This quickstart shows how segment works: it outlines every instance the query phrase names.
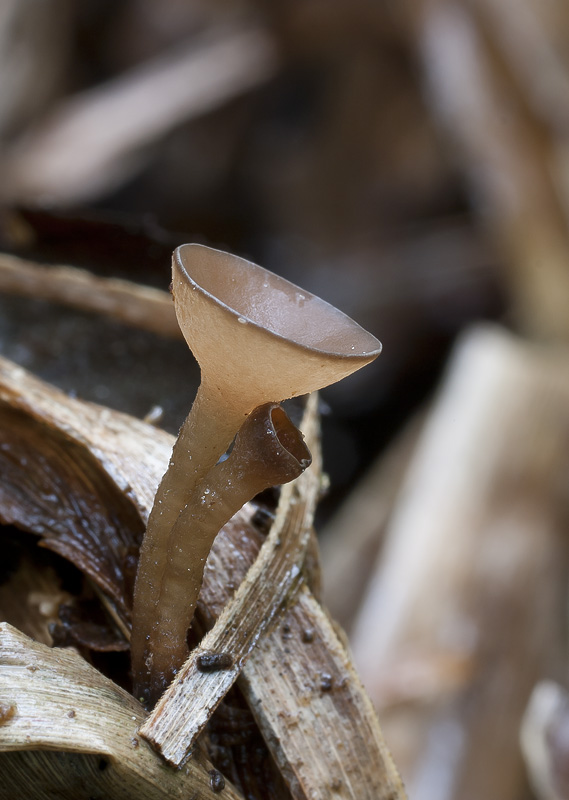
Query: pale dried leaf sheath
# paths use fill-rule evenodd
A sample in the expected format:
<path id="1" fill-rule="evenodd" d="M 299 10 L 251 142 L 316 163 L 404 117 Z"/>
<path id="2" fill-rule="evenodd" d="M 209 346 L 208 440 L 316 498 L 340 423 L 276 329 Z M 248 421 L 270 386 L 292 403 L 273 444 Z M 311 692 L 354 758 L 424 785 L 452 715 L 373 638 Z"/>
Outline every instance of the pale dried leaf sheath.
<path id="1" fill-rule="evenodd" d="M 433 115 L 447 130 L 453 149 L 462 162 L 462 167 L 485 211 L 484 220 L 491 228 L 506 257 L 514 311 L 527 332 L 541 338 L 569 338 L 569 277 L 566 266 L 569 259 L 565 208 L 559 203 L 563 193 L 561 148 L 558 157 L 558 167 L 553 160 L 558 141 L 540 129 L 541 122 L 527 113 L 528 105 L 535 104 L 536 80 L 523 86 L 504 80 L 503 72 L 515 73 L 519 68 L 508 55 L 508 65 L 501 64 L 495 53 L 507 54 L 505 40 L 512 44 L 525 27 L 521 56 L 524 64 L 523 74 L 536 73 L 534 65 L 539 58 L 540 87 L 545 73 L 559 75 L 546 52 L 537 53 L 535 33 L 526 35 L 535 25 L 533 21 L 523 23 L 529 3 L 494 2 L 491 12 L 489 0 L 482 3 L 427 2 L 418 3 L 420 24 L 417 32 L 418 48 L 428 86 Z M 487 7 L 488 20 L 483 27 L 478 19 L 481 7 Z M 553 103 L 549 100 L 539 111 L 550 117 Z M 568 81 L 565 75 L 564 86 L 557 86 L 554 91 L 564 91 Z M 536 2 L 536 8 L 549 4 Z"/>
<path id="2" fill-rule="evenodd" d="M 168 800 L 172 798 L 213 798 L 217 796 L 210 787 L 209 764 L 197 757 L 181 771 L 166 770 L 157 757 L 136 735 L 136 730 L 144 716 L 144 710 L 134 698 L 104 677 L 74 652 L 45 646 L 35 642 L 5 623 L 0 623 L 0 705 L 14 709 L 0 727 L 0 772 L 2 776 L 0 796 L 14 800 L 43 800 L 47 795 L 81 800 L 96 796 L 111 797 L 115 800 Z M 237 800 L 240 796 L 227 783 L 223 796 Z"/>
<path id="3" fill-rule="evenodd" d="M 330 620 L 307 588 L 303 587 L 278 628 L 273 630 L 260 641 L 244 669 L 239 682 L 266 740 L 273 743 L 273 753 L 295 799 L 327 800 L 332 797 L 336 800 L 405 800 L 405 790 L 383 737 L 377 717 L 352 663 Z"/>
<path id="4" fill-rule="evenodd" d="M 349 633 L 352 622 L 357 613 L 367 583 L 380 551 L 386 528 L 424 421 L 424 414 L 419 412 L 404 428 L 387 450 L 380 455 L 375 463 L 358 484 L 321 534 L 321 567 L 324 578 L 324 603 L 334 619 Z"/>
<path id="5" fill-rule="evenodd" d="M 402 800 L 405 796 L 400 780 L 382 738 L 377 719 L 358 679 L 349 680 L 341 690 L 316 691 L 314 675 L 352 675 L 349 660 L 329 621 L 310 592 L 303 589 L 298 602 L 286 612 L 279 629 L 268 634 L 246 665 L 240 682 L 258 719 L 269 747 L 298 800 L 329 800 L 331 783 L 323 776 L 344 775 L 344 784 L 334 797 L 364 800 Z M 143 518 L 147 518 L 159 480 L 168 462 L 174 437 L 125 415 L 69 398 L 8 361 L 0 358 L 0 399 L 63 432 L 73 441 L 86 447 L 119 488 L 129 497 Z M 201 597 L 204 611 L 216 618 L 231 598 L 233 589 L 244 577 L 254 557 L 254 533 L 249 540 L 247 514 L 243 512 L 235 516 L 227 528 L 228 536 L 223 529 L 209 557 Z M 314 749 L 314 758 L 305 758 L 308 741 Z M 303 638 L 323 643 L 313 654 L 311 644 Z M 287 631 L 301 631 L 299 635 L 281 642 L 280 637 L 289 637 Z"/>
<path id="6" fill-rule="evenodd" d="M 313 457 L 312 465 L 294 481 L 283 488 L 275 520 L 258 556 L 233 599 L 229 601 L 213 628 L 192 653 L 141 729 L 140 734 L 156 748 L 170 764 L 179 766 L 184 762 L 215 709 L 236 680 L 254 647 L 269 627 L 300 579 L 301 569 L 309 539 L 320 486 L 321 474 L 317 396 L 316 392 L 310 396 L 301 427 Z M 232 666 L 227 669 L 205 672 L 199 667 L 203 652 L 224 654 Z"/>
<path id="7" fill-rule="evenodd" d="M 385 548 L 368 585 L 352 637 L 353 652 L 371 696 L 376 705 L 412 797 L 445 797 L 449 800 L 517 800 L 525 794 L 526 777 L 520 764 L 519 729 L 529 693 L 541 676 L 553 674 L 564 660 L 567 571 L 567 498 L 565 478 L 569 470 L 569 362 L 566 349 L 532 345 L 495 327 L 485 326 L 466 332 L 458 343 L 445 380 L 420 437 L 389 524 Z M 451 731 L 447 747 L 432 748 L 430 737 L 433 731 Z M 441 782 L 433 788 L 432 775 L 441 775 Z"/>
<path id="8" fill-rule="evenodd" d="M 524 716 L 520 734 L 520 742 L 534 794 L 540 800 L 563 800 L 569 796 L 569 776 L 566 769 L 569 747 L 567 732 L 569 721 L 569 695 L 565 688 L 553 681 L 543 680 L 536 684 L 531 696 Z"/>
<path id="9" fill-rule="evenodd" d="M 102 314 L 134 327 L 149 330 L 163 336 L 182 339 L 176 319 L 172 299 L 168 293 L 152 287 L 139 285 L 122 279 L 100 277 L 84 270 L 65 265 L 46 266 L 3 253 L 0 256 L 0 291 L 43 299 Z"/>

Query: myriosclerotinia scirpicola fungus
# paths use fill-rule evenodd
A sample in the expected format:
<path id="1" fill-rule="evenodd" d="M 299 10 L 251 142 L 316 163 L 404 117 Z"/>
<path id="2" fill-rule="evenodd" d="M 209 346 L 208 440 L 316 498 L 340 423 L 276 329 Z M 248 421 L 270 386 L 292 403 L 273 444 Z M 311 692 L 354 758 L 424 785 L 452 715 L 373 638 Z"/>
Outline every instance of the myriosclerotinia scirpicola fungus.
<path id="1" fill-rule="evenodd" d="M 201 367 L 201 382 L 195 401 L 175 443 L 169 466 L 158 488 L 142 546 L 135 588 L 131 649 L 135 694 L 149 704 L 156 700 L 187 656 L 186 637 L 200 587 L 205 560 L 213 539 L 224 521 L 261 488 L 293 479 L 309 462 L 309 455 L 300 435 L 277 404 L 283 400 L 315 391 L 343 378 L 372 361 L 382 349 L 377 339 L 332 305 L 259 266 L 238 257 L 195 244 L 180 246 L 174 253 L 172 287 L 177 318 L 186 341 Z M 239 453 L 216 465 L 242 427 Z M 264 459 L 268 483 L 259 479 L 259 457 Z M 259 410 L 245 427 L 245 419 L 265 403 L 273 406 Z M 266 421 L 265 442 L 260 434 L 259 419 Z M 251 462 L 255 479 L 247 478 L 247 457 Z M 256 440 L 260 455 L 251 453 L 251 442 Z"/>

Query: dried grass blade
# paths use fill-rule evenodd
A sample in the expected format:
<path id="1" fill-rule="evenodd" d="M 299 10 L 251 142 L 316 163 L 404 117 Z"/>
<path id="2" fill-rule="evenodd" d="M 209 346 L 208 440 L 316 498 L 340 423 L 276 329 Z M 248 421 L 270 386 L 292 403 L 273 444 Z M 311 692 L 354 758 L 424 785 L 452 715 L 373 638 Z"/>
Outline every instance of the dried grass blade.
<path id="1" fill-rule="evenodd" d="M 264 29 L 254 25 L 236 25 L 222 30 L 212 30 L 199 39 L 195 38 L 105 83 L 65 99 L 33 130 L 16 142 L 4 160 L 4 197 L 21 204 L 33 204 L 48 197 L 51 206 L 72 204 L 100 196 L 131 176 L 145 163 L 144 148 L 187 120 L 204 114 L 266 81 L 275 72 L 276 56 L 273 41 Z"/>
<path id="2" fill-rule="evenodd" d="M 248 703 L 295 800 L 387 800 L 405 800 L 405 790 L 382 734 L 377 716 L 357 674 L 352 661 L 328 616 L 306 587 L 302 587 L 279 627 L 273 629 L 261 641 L 244 668 L 238 684 Z"/>
<path id="3" fill-rule="evenodd" d="M 112 797 L 116 800 L 166 800 L 170 798 L 214 798 L 209 771 L 212 767 L 200 757 L 194 758 L 182 771 L 165 770 L 163 763 L 135 734 L 144 716 L 141 705 L 125 691 L 103 676 L 73 651 L 49 648 L 30 639 L 6 623 L 0 623 L 0 707 L 7 709 L 0 723 L 0 760 L 2 779 L 1 796 L 12 798 L 41 798 L 54 795 L 81 799 L 96 796 Z M 227 784 L 224 795 L 237 800 L 241 796 Z M 57 753 L 21 752 L 48 750 Z M 82 755 L 70 758 L 69 753 Z"/>
<path id="4" fill-rule="evenodd" d="M 104 278 L 81 269 L 65 265 L 45 266 L 7 254 L 0 253 L 0 291 L 43 299 L 102 314 L 134 327 L 149 330 L 165 337 L 182 338 L 176 319 L 172 300 L 168 292 L 116 278 Z"/>

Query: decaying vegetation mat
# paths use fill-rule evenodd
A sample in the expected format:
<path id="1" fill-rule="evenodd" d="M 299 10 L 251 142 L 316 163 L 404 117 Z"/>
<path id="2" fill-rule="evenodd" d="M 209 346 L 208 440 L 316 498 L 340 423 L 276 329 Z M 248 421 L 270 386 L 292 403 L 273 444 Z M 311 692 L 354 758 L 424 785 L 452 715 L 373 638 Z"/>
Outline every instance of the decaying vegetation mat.
<path id="1" fill-rule="evenodd" d="M 228 651 L 235 665 L 234 675 L 284 781 L 275 780 L 274 797 L 403 798 L 403 788 L 382 738 L 377 718 L 332 623 L 309 588 L 311 578 L 298 557 L 309 545 L 312 515 L 319 482 L 319 459 L 283 496 L 274 524 L 281 527 L 265 540 L 253 523 L 251 509 L 246 508 L 221 531 L 208 562 L 199 610 L 202 624 L 210 629 L 228 602 L 221 619 L 210 635 Z M 125 415 L 69 398 L 4 359 L 0 363 L 0 470 L 7 478 L 0 489 L 0 520 L 41 537 L 41 544 L 71 561 L 86 575 L 114 623 L 115 650 L 125 649 L 130 623 L 133 560 L 156 489 L 170 453 L 173 437 Z M 0 631 L 0 741 L 3 781 L 13 798 L 44 797 L 46 791 L 57 791 L 61 797 L 91 797 L 104 792 L 118 798 L 241 796 L 209 763 L 205 746 L 199 742 L 190 758 L 186 758 L 192 734 L 184 730 L 202 705 L 212 715 L 212 694 L 221 700 L 227 671 L 212 672 L 193 681 L 192 712 L 186 719 L 168 699 L 144 727 L 156 748 L 168 748 L 168 761 L 184 766 L 177 770 L 150 748 L 138 732 L 146 716 L 139 702 L 100 673 L 73 650 L 50 649 L 4 622 Z M 317 437 L 314 401 L 305 412 L 308 439 Z M 247 576 L 250 566 L 265 577 L 254 592 Z M 41 627 L 30 608 L 29 632 Z M 267 592 L 281 601 L 267 611 Z M 243 603 L 258 614 L 243 614 Z M 181 675 L 177 689 L 188 677 Z M 230 637 L 224 624 L 233 626 Z"/>

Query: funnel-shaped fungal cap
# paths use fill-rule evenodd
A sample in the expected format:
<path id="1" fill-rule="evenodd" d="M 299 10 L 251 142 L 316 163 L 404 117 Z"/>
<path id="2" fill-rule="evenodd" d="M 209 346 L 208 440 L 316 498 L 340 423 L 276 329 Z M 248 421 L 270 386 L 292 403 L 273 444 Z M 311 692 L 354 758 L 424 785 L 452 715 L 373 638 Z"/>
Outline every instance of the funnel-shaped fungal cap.
<path id="1" fill-rule="evenodd" d="M 261 267 L 238 257 L 200 245 L 186 244 L 176 249 L 173 260 L 173 290 L 178 321 L 188 344 L 201 366 L 210 391 L 215 389 L 249 410 L 264 402 L 276 401 L 311 392 L 343 378 L 373 360 L 381 350 L 381 343 L 346 315 L 319 298 Z"/>
<path id="2" fill-rule="evenodd" d="M 228 484 L 240 483 L 243 487 L 244 498 L 241 505 L 266 488 L 283 484 L 295 479 L 311 464 L 312 456 L 306 445 L 302 433 L 296 428 L 282 408 L 276 404 L 265 404 L 252 412 L 247 418 L 237 435 L 230 457 L 215 468 Z"/>

